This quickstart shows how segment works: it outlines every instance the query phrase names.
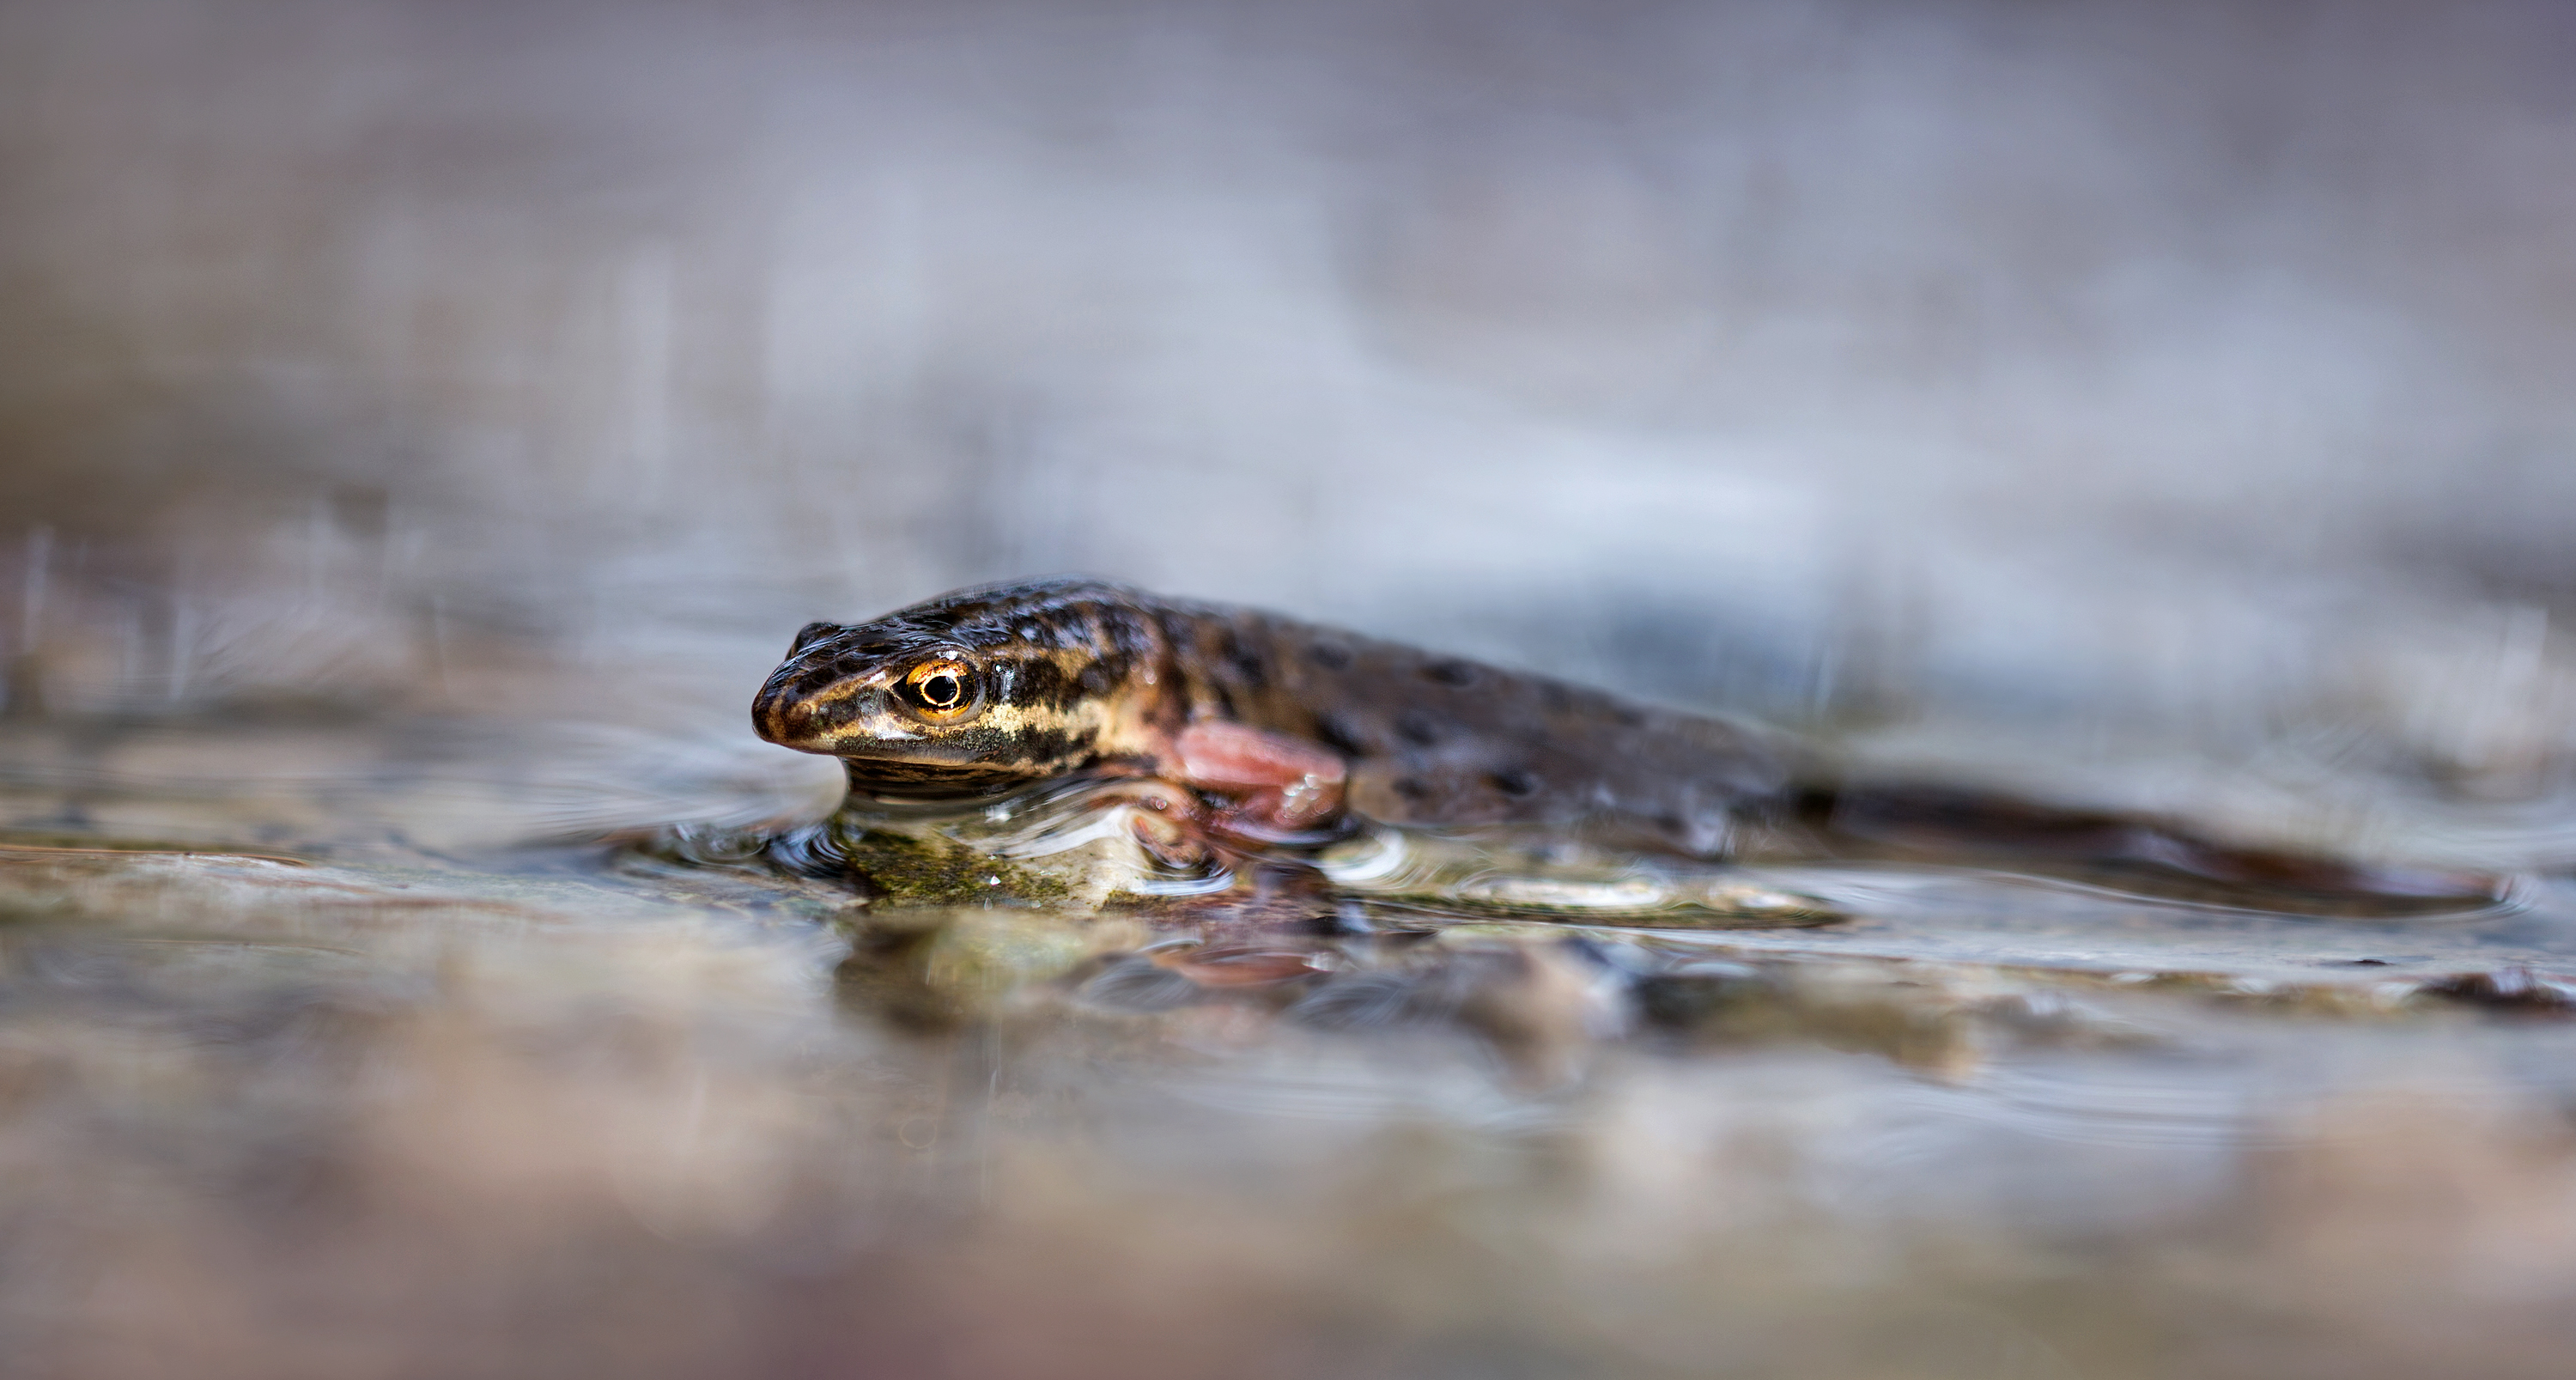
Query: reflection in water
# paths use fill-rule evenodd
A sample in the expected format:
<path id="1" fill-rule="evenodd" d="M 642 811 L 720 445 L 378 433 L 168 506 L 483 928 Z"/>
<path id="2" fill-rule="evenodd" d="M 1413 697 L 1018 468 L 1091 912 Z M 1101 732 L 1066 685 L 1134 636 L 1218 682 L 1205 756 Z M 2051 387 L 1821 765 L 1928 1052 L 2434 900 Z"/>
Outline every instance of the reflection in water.
<path id="1" fill-rule="evenodd" d="M 890 1365 L 1010 1374 L 1035 1351 L 1136 1374 L 1416 1372 L 1542 1354 L 1551 1374 L 1688 1374 L 1715 1363 L 1783 1374 L 1991 1374 L 1995 1345 L 2088 1374 L 2254 1373 L 2280 1334 L 2356 1373 L 2409 1374 L 2425 1305 L 2390 1302 L 2448 1269 L 2518 1261 L 2510 1290 L 2452 1294 L 2434 1315 L 2492 1325 L 2480 1357 L 2547 1357 L 2517 1330 L 2555 1302 L 2567 1224 L 2537 1208 L 2566 1170 L 2548 1127 L 2565 1057 L 2570 1027 L 2421 1010 L 2377 1017 L 2193 991 L 2076 983 L 1989 966 L 1744 957 L 1645 964 L 1541 926 L 1323 944 L 1215 945 L 1174 926 L 1015 908 L 855 911 L 843 889 L 637 860 L 612 871 L 528 856 L 511 869 L 16 847 L 1 855 L 0 1040 L 17 1092 L 2 1147 L 21 1164 L 7 1263 L 12 1340 L 79 1373 L 148 1373 L 225 1327 L 217 1371 L 327 1369 L 331 1343 L 267 1320 L 319 1308 L 381 1356 L 681 1374 L 829 1354 L 861 1374 Z M 1356 985 L 1387 998 L 1377 1015 L 1322 1014 L 1319 996 Z M 2318 1256 L 2327 1230 L 2376 1253 Z M 1573 1004 L 1543 1048 L 1552 1000 Z"/>

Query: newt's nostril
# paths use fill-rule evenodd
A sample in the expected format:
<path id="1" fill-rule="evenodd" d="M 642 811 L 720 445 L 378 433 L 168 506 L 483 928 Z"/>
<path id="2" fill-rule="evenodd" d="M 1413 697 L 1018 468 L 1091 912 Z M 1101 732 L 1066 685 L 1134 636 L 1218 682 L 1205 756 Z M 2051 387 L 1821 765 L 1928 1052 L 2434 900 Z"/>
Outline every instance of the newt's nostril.
<path id="1" fill-rule="evenodd" d="M 845 720 L 845 714 L 841 712 L 842 706 L 835 704 L 820 704 L 806 699 L 790 703 L 781 717 L 792 738 L 809 739 L 827 732 Z"/>

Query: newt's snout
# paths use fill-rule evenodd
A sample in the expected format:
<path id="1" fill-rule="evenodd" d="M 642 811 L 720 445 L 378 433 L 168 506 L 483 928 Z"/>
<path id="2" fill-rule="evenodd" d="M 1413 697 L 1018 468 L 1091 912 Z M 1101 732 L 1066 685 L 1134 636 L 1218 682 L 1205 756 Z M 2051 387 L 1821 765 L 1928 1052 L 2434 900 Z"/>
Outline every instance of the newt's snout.
<path id="1" fill-rule="evenodd" d="M 851 687 L 835 687 L 842 693 L 817 693 L 817 688 L 808 684 L 809 676 L 780 674 L 763 687 L 752 708 L 753 725 L 762 738 L 772 743 L 805 752 L 832 753 L 862 716 L 861 696 L 850 692 Z"/>

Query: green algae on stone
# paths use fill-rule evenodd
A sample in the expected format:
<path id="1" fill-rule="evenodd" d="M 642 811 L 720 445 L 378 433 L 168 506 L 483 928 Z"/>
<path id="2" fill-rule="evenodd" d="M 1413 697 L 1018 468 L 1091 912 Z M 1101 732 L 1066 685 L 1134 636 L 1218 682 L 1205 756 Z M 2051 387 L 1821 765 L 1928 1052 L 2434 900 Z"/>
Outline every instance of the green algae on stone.
<path id="1" fill-rule="evenodd" d="M 1139 837 L 1138 809 L 1124 797 L 1092 785 L 1034 792 L 976 809 L 933 814 L 914 809 L 875 810 L 851 804 L 820 826 L 821 848 L 880 903 L 898 906 L 1033 906 L 1086 910 L 1141 896 L 1164 894 L 1174 883 L 1196 891 L 1225 885 L 1229 875 L 1212 859 L 1199 867 L 1175 866 L 1154 856 Z"/>
<path id="2" fill-rule="evenodd" d="M 947 837 L 900 833 L 872 826 L 848 833 L 836 825 L 833 838 L 855 877 L 864 881 L 878 901 L 900 906 L 1061 905 L 1073 899 L 1073 888 L 1063 877 L 1022 865 Z"/>
<path id="3" fill-rule="evenodd" d="M 1166 866 L 1146 852 L 1129 821 L 1132 812 L 1111 801 L 1104 809 L 1080 794 L 1059 792 L 1052 797 L 943 812 L 901 808 L 883 811 L 850 806 L 815 824 L 783 830 L 676 827 L 624 843 L 628 856 L 681 867 L 782 874 L 855 891 L 863 904 L 879 910 L 970 906 L 1090 910 L 1157 891 L 1175 880 L 1199 889 L 1225 878 Z"/>

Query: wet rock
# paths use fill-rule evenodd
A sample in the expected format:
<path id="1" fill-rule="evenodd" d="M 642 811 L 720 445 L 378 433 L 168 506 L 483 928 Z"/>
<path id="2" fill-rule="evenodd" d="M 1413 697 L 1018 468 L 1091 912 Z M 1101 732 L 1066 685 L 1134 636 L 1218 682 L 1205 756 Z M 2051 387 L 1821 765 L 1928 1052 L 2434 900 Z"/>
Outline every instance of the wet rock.
<path id="1" fill-rule="evenodd" d="M 837 851 L 850 877 L 887 905 L 943 907 L 1018 903 L 1035 905 L 1060 904 L 1070 899 L 1074 888 L 1063 876 L 1015 863 L 954 840 L 872 828 L 853 831 L 837 839 Z"/>
<path id="2" fill-rule="evenodd" d="M 1318 861 L 1324 874 L 1349 893 L 1380 905 L 1596 925 L 1691 929 L 1800 927 L 1833 923 L 1849 917 L 1824 900 L 1763 883 L 1735 868 L 1692 864 L 1586 845 L 1566 838 L 1505 831 L 1466 837 L 1441 836 L 1372 826 L 1324 851 Z"/>
<path id="3" fill-rule="evenodd" d="M 2459 974 L 2427 982 L 2418 989 L 2423 994 L 2496 1010 L 2535 1014 L 2564 1015 L 2576 1011 L 2576 979 L 2538 973 L 2528 967 L 2515 966 L 2486 971 Z"/>
<path id="4" fill-rule="evenodd" d="M 1637 1010 L 1647 1024 L 1707 1046 L 1810 1042 L 1845 1051 L 1872 1054 L 1931 1076 L 1962 1079 L 1983 1065 L 1990 1052 L 2003 1047 L 2120 1048 L 2154 1044 L 2154 1037 L 2049 987 L 1997 989 L 1997 978 L 1916 966 L 1788 961 L 1757 964 L 1698 959 L 1638 981 Z"/>

